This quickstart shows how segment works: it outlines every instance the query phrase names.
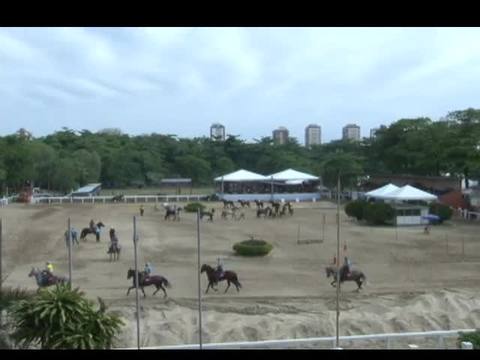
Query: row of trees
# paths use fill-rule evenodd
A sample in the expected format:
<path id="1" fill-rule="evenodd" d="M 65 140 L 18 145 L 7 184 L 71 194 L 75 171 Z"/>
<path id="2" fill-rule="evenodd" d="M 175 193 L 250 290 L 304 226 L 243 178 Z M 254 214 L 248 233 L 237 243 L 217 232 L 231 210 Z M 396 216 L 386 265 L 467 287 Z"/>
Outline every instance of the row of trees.
<path id="1" fill-rule="evenodd" d="M 105 187 L 155 186 L 165 177 L 190 177 L 196 185 L 211 184 L 214 177 L 242 168 L 265 174 L 276 172 L 290 167 L 322 176 L 325 186 L 335 186 L 338 170 L 342 175 L 342 183 L 346 186 L 354 186 L 362 175 L 380 173 L 388 174 L 449 175 L 475 179 L 480 178 L 480 110 L 468 109 L 449 113 L 442 120 L 435 122 L 428 118 L 401 119 L 387 127 L 382 127 L 375 138 L 358 141 L 334 141 L 309 148 L 302 147 L 295 139 L 290 139 L 286 145 L 275 145 L 270 137 L 265 137 L 250 144 L 234 136 L 229 135 L 225 141 L 213 141 L 206 137 L 190 139 L 169 135 L 156 134 L 133 136 L 123 134 L 115 128 L 93 133 L 87 130 L 77 131 L 66 128 L 45 137 L 33 138 L 23 128 L 16 134 L 0 137 L 0 182 L 3 192 L 6 187 L 18 189 L 27 178 L 43 188 L 66 191 L 89 182 L 102 182 Z"/>

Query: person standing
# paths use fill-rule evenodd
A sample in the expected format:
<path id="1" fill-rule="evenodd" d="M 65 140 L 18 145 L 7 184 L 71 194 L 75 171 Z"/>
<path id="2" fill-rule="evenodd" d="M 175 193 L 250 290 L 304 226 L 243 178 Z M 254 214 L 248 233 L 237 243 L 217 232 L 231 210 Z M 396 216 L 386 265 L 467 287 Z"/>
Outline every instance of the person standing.
<path id="1" fill-rule="evenodd" d="M 144 214 L 144 207 L 142 204 L 140 207 L 140 216 L 143 216 Z"/>

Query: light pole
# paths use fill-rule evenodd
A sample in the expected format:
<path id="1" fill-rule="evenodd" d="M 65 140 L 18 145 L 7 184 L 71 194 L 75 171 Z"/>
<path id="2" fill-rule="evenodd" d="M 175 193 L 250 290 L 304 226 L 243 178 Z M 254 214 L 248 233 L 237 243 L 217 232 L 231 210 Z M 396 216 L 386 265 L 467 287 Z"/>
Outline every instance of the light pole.
<path id="1" fill-rule="evenodd" d="M 339 321 L 340 311 L 339 307 L 340 285 L 340 172 L 338 172 L 337 183 L 337 255 L 336 257 L 337 263 L 336 294 L 336 347 L 339 348 Z"/>

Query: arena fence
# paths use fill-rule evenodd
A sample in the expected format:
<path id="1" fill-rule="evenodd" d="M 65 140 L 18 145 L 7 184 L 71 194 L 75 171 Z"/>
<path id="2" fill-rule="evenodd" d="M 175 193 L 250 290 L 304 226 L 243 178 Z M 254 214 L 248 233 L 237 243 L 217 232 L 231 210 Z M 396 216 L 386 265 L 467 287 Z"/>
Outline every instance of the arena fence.
<path id="1" fill-rule="evenodd" d="M 126 195 L 120 200 L 114 201 L 117 203 L 144 203 L 167 202 L 175 201 L 177 202 L 200 201 L 206 199 L 207 195 Z M 32 202 L 40 204 L 69 204 L 67 203 L 76 204 L 96 204 L 114 203 L 113 196 L 103 196 L 81 197 L 41 197 L 33 198 Z"/>
<path id="2" fill-rule="evenodd" d="M 431 348 L 441 349 L 452 348 L 456 348 L 456 345 L 452 345 L 448 346 L 446 340 L 451 339 L 455 344 L 460 332 L 466 333 L 475 331 L 475 329 L 458 329 L 454 330 L 421 332 L 391 333 L 362 335 L 344 336 L 339 336 L 340 344 L 340 348 L 356 348 L 373 347 L 371 346 L 358 346 L 359 342 L 369 341 L 374 343 L 374 348 Z M 306 338 L 296 339 L 274 340 L 247 342 L 206 343 L 202 344 L 202 349 L 252 349 L 256 348 L 267 349 L 298 348 L 336 348 L 336 337 L 332 336 L 328 337 Z M 200 349 L 200 344 L 188 344 L 186 345 L 158 346 L 150 347 L 142 347 L 142 349 Z M 138 349 L 136 348 L 118 348 L 121 349 Z M 357 346 L 349 344 L 357 342 Z M 403 340 L 403 344 L 400 344 L 400 340 Z M 425 339 L 431 340 L 426 342 Z"/>

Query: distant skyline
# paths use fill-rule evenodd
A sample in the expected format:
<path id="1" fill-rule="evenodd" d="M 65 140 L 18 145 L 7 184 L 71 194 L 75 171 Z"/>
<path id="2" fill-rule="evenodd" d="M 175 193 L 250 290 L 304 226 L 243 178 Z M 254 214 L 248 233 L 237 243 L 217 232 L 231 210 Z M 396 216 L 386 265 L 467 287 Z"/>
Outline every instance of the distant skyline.
<path id="1" fill-rule="evenodd" d="M 287 127 L 291 136 L 303 144 L 305 127 L 312 122 L 322 127 L 322 142 L 340 139 L 344 125 L 354 122 L 361 127 L 361 137 L 368 137 L 372 128 L 390 124 L 400 118 L 427 117 L 437 120 L 451 111 L 480 106 L 480 57 L 480 28 L 0 28 L 0 136 L 11 134 L 23 127 L 37 137 L 53 133 L 64 127 L 95 132 L 105 128 L 119 128 L 122 132 L 133 135 L 149 133 L 175 134 L 181 137 L 208 137 L 211 123 L 218 122 L 225 126 L 226 134 L 238 135 L 246 141 L 272 135 L 273 130 L 281 126 Z"/>

